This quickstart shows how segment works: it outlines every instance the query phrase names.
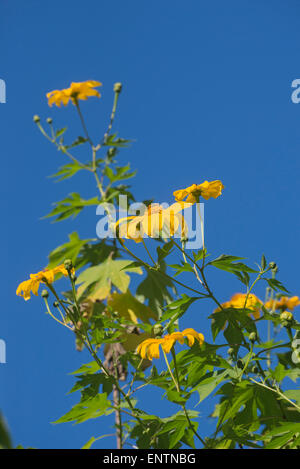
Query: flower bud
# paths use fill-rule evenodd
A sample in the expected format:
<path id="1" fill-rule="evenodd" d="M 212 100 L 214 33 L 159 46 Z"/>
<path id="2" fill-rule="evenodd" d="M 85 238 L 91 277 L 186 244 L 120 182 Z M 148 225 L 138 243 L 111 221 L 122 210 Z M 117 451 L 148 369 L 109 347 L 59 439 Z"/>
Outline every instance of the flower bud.
<path id="1" fill-rule="evenodd" d="M 52 124 L 53 121 L 52 118 L 48 117 L 46 120 L 46 121 L 49 125 Z"/>
<path id="2" fill-rule="evenodd" d="M 34 123 L 39 123 L 40 121 L 40 117 L 38 115 L 34 115 L 33 118 Z"/>
<path id="3" fill-rule="evenodd" d="M 231 355 L 231 357 L 235 354 L 235 350 L 233 348 L 229 348 L 227 352 L 230 357 Z"/>
<path id="4" fill-rule="evenodd" d="M 122 89 L 122 83 L 118 82 L 114 84 L 114 92 L 116 93 L 120 93 Z"/>
<path id="5" fill-rule="evenodd" d="M 277 266 L 275 262 L 271 262 L 270 261 L 269 266 L 273 271 Z"/>
<path id="6" fill-rule="evenodd" d="M 237 359 L 237 366 L 239 369 L 243 369 L 244 367 L 243 361 L 239 359 L 238 361 Z"/>
<path id="7" fill-rule="evenodd" d="M 77 276 L 73 273 L 72 275 L 71 273 L 71 278 L 73 282 L 76 282 L 77 278 Z"/>
<path id="8" fill-rule="evenodd" d="M 47 291 L 49 290 L 43 289 L 41 293 L 41 296 L 44 298 L 48 298 L 49 296 L 49 292 Z"/>
<path id="9" fill-rule="evenodd" d="M 257 374 L 259 371 L 258 367 L 255 365 L 254 365 L 251 370 L 251 371 L 253 374 Z"/>
<path id="10" fill-rule="evenodd" d="M 250 332 L 249 338 L 250 342 L 254 343 L 257 339 L 257 335 L 256 332 L 252 332 L 251 334 Z"/>
<path id="11" fill-rule="evenodd" d="M 155 324 L 153 327 L 153 333 L 155 337 L 161 337 L 163 332 L 163 326 L 160 324 Z"/>
<path id="12" fill-rule="evenodd" d="M 292 313 L 288 311 L 285 311 L 280 314 L 280 318 L 282 321 L 286 321 L 289 322 L 293 321 L 293 315 Z"/>
<path id="13" fill-rule="evenodd" d="M 64 262 L 64 265 L 66 269 L 68 272 L 72 270 L 73 266 L 72 260 L 68 259 L 67 258 Z"/>
<path id="14" fill-rule="evenodd" d="M 59 302 L 58 301 L 54 301 L 53 306 L 53 307 L 57 308 L 55 307 L 59 307 Z"/>

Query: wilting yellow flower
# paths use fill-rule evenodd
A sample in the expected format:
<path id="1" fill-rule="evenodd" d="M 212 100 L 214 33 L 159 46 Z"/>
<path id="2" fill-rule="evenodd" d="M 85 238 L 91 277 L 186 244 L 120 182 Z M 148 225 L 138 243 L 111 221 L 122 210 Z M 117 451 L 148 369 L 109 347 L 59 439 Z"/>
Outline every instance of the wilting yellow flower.
<path id="1" fill-rule="evenodd" d="M 186 203 L 194 203 L 198 202 L 200 196 L 207 200 L 212 197 L 216 198 L 221 195 L 222 191 L 225 188 L 220 180 L 216 180 L 211 182 L 205 181 L 201 185 L 194 184 L 184 189 L 178 190 L 173 193 L 176 201 L 182 201 L 186 198 Z"/>
<path id="2" fill-rule="evenodd" d="M 177 340 L 180 344 L 184 344 L 185 336 L 188 340 L 188 345 L 191 347 L 194 343 L 196 338 L 200 345 L 202 345 L 204 341 L 204 336 L 200 333 L 191 328 L 187 328 L 181 332 L 176 332 L 167 335 L 161 338 L 152 338 L 144 340 L 137 348 L 137 351 L 143 359 L 148 358 L 150 361 L 154 358 L 159 358 L 160 355 L 159 350 L 160 345 L 165 353 L 169 353 Z"/>
<path id="3" fill-rule="evenodd" d="M 190 204 L 180 203 L 173 203 L 169 208 L 164 208 L 158 204 L 153 204 L 149 205 L 143 215 L 137 216 L 132 216 L 121 218 L 115 225 L 115 227 L 118 231 L 118 237 L 132 239 L 137 243 L 141 242 L 145 234 L 151 237 L 170 237 L 180 230 L 182 235 L 187 235 L 187 229 L 184 218 L 179 212 L 190 206 Z"/>
<path id="4" fill-rule="evenodd" d="M 62 103 L 65 107 L 71 99 L 74 105 L 79 100 L 85 100 L 91 96 L 95 96 L 100 97 L 99 90 L 93 89 L 102 85 L 102 83 L 93 80 L 89 80 L 84 82 L 72 82 L 69 88 L 61 90 L 55 90 L 47 93 L 48 103 L 50 107 L 54 104 L 59 107 Z"/>
<path id="5" fill-rule="evenodd" d="M 249 314 L 252 314 L 255 319 L 258 319 L 260 316 L 260 311 L 262 304 L 262 303 L 257 297 L 257 296 L 251 293 L 248 296 L 246 304 L 245 303 L 247 295 L 248 294 L 242 293 L 237 293 L 232 296 L 230 300 L 222 304 L 221 306 L 226 309 L 227 308 L 248 309 L 252 311 L 253 312 Z M 219 307 L 216 311 L 220 311 Z"/>
<path id="6" fill-rule="evenodd" d="M 296 306 L 300 305 L 300 300 L 298 296 L 289 297 L 285 296 L 281 296 L 280 300 L 269 300 L 269 301 L 265 303 L 265 307 L 269 309 L 279 309 L 283 311 L 286 309 L 289 309 L 293 311 Z"/>
<path id="7" fill-rule="evenodd" d="M 16 293 L 18 296 L 22 296 L 26 301 L 30 299 L 32 293 L 37 296 L 40 283 L 50 284 L 54 282 L 56 274 L 61 273 L 65 276 L 68 276 L 68 272 L 63 264 L 62 264 L 52 269 L 46 269 L 34 274 L 30 274 L 30 279 L 22 282 L 17 288 Z"/>

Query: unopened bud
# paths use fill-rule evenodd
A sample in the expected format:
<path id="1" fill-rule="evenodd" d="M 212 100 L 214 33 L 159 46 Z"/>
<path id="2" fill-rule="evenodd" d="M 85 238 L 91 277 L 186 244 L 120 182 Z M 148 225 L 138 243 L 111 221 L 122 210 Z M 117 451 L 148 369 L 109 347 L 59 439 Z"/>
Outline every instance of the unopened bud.
<path id="1" fill-rule="evenodd" d="M 153 327 L 153 333 L 155 337 L 161 337 L 161 336 L 163 332 L 163 326 L 160 324 L 155 324 Z"/>
<path id="2" fill-rule="evenodd" d="M 249 338 L 250 342 L 254 343 L 257 339 L 257 335 L 256 332 L 252 332 L 251 334 L 250 332 Z"/>
<path id="3" fill-rule="evenodd" d="M 53 121 L 52 118 L 48 117 L 46 120 L 46 121 L 49 125 L 52 124 Z"/>
<path id="4" fill-rule="evenodd" d="M 293 315 L 292 313 L 288 311 L 285 311 L 280 314 L 280 318 L 282 321 L 286 321 L 289 322 L 293 321 Z"/>
<path id="5" fill-rule="evenodd" d="M 233 356 L 235 354 L 235 350 L 233 348 L 229 348 L 227 352 L 229 356 Z"/>
<path id="6" fill-rule="evenodd" d="M 54 301 L 53 306 L 54 307 L 59 307 L 59 302 L 58 301 Z"/>
<path id="7" fill-rule="evenodd" d="M 122 89 L 122 83 L 118 82 L 114 84 L 114 92 L 116 93 L 120 93 Z"/>
<path id="8" fill-rule="evenodd" d="M 269 266 L 273 273 L 277 273 L 279 269 L 278 268 L 277 264 L 275 262 L 271 262 L 270 261 Z"/>
<path id="9" fill-rule="evenodd" d="M 251 371 L 253 374 L 257 374 L 259 371 L 258 367 L 255 365 L 254 365 L 251 370 Z"/>
<path id="10" fill-rule="evenodd" d="M 39 123 L 40 121 L 40 117 L 38 115 L 34 115 L 33 118 L 34 123 Z"/>
<path id="11" fill-rule="evenodd" d="M 64 261 L 64 265 L 67 271 L 71 271 L 73 267 L 73 265 L 72 260 L 68 259 L 67 259 Z"/>
<path id="12" fill-rule="evenodd" d="M 49 296 L 49 292 L 47 291 L 49 290 L 43 289 L 41 293 L 41 296 L 44 298 L 48 298 Z"/>
<path id="13" fill-rule="evenodd" d="M 239 359 L 238 361 L 237 359 L 237 367 L 241 369 L 245 368 L 244 367 L 243 361 Z"/>

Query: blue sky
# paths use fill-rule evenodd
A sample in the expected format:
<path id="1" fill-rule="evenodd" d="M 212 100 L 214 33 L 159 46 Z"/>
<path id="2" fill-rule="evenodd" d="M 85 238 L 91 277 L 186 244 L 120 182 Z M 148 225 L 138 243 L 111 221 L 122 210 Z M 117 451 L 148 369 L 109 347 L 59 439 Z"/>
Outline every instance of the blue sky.
<path id="1" fill-rule="evenodd" d="M 0 76 L 7 84 L 7 104 L 0 104 L 2 172 L 2 267 L 1 271 L 2 303 L 0 318 L 0 337 L 7 343 L 7 365 L 0 364 L 0 407 L 6 416 L 16 444 L 47 448 L 78 448 L 91 437 L 110 432 L 111 420 L 97 421 L 75 426 L 49 424 L 76 403 L 76 395 L 66 396 L 74 381 L 69 373 L 90 357 L 74 351 L 73 338 L 50 321 L 39 298 L 26 303 L 15 295 L 16 285 L 31 273 L 47 264 L 47 253 L 67 240 L 67 234 L 76 230 L 82 238 L 94 236 L 97 219 L 93 207 L 76 220 L 54 225 L 40 218 L 48 212 L 52 203 L 79 189 L 85 198 L 95 195 L 94 183 L 85 175 L 55 185 L 49 177 L 65 160 L 40 134 L 31 120 L 36 113 L 44 119 L 51 115 L 59 128 L 68 123 L 70 139 L 80 133 L 78 119 L 71 106 L 65 109 L 49 109 L 45 97 L 47 91 L 67 87 L 71 81 L 100 80 L 103 84 L 101 101 L 94 99 L 82 105 L 93 136 L 105 129 L 111 106 L 113 82 L 121 81 L 124 85 L 115 126 L 121 136 L 135 139 L 134 144 L 120 154 L 121 163 L 129 161 L 139 174 L 133 181 L 136 200 L 152 199 L 171 202 L 173 190 L 209 179 L 221 179 L 225 186 L 223 197 L 205 204 L 205 235 L 209 251 L 217 255 L 223 253 L 246 256 L 251 264 L 260 260 L 262 253 L 279 264 L 279 277 L 294 294 L 299 294 L 299 234 L 300 106 L 291 102 L 291 82 L 300 76 L 299 62 L 300 42 L 300 6 L 298 1 L 260 0 L 165 1 L 121 0 L 81 2 L 74 0 L 44 2 L 2 0 L 0 7 L 0 35 L 2 46 Z M 225 301 L 239 287 L 232 279 L 217 273 L 209 279 L 220 300 Z M 203 304 L 203 310 L 193 309 L 185 323 L 209 333 L 207 318 L 212 306 Z M 164 407 L 159 395 L 151 394 L 151 405 Z M 114 439 L 100 440 L 98 447 L 112 447 Z M 211 425 L 201 420 L 200 431 L 206 435 Z M 201 410 L 204 418 L 208 412 L 205 406 Z M 263 295 L 263 290 L 258 288 L 257 295 Z"/>

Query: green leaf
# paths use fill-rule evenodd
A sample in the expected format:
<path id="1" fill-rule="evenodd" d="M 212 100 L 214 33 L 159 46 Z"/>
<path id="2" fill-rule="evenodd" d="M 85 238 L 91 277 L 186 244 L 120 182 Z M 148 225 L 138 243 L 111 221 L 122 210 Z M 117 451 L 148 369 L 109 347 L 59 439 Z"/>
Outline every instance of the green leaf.
<path id="1" fill-rule="evenodd" d="M 174 294 L 176 290 L 171 280 L 158 271 L 151 269 L 145 268 L 147 273 L 147 277 L 141 282 L 136 291 L 136 295 L 138 299 L 144 303 L 147 299 L 149 307 L 153 310 L 157 312 L 161 312 L 164 306 L 172 301 L 172 296 L 168 289 L 169 287 Z M 160 265 L 160 270 L 165 271 L 165 265 L 163 260 Z"/>
<path id="2" fill-rule="evenodd" d="M 127 165 L 122 167 L 116 167 L 114 172 L 112 168 L 108 166 L 105 167 L 104 174 L 109 178 L 110 182 L 110 184 L 112 184 L 117 181 L 124 180 L 134 177 L 136 173 L 136 171 L 129 171 L 130 169 L 130 164 Z"/>
<path id="3" fill-rule="evenodd" d="M 237 260 L 244 259 L 239 257 L 227 255 L 222 255 L 207 264 L 218 268 L 222 270 L 230 272 L 235 274 L 237 272 L 244 272 L 257 273 L 258 271 L 251 268 L 245 264 L 240 262 L 236 262 Z"/>
<path id="4" fill-rule="evenodd" d="M 73 162 L 64 165 L 60 167 L 58 172 L 50 176 L 52 178 L 56 178 L 56 182 L 58 182 L 69 178 L 73 176 L 79 171 L 85 168 L 82 167 L 82 166 L 75 162 Z"/>
<path id="5" fill-rule="evenodd" d="M 162 322 L 168 319 L 171 319 L 168 324 L 167 327 L 169 327 L 178 319 L 183 316 L 183 315 L 187 310 L 193 302 L 200 298 L 201 297 L 190 297 L 186 294 L 182 294 L 180 299 L 177 300 L 168 304 L 168 305 L 165 309 L 165 311 L 162 316 L 160 321 Z"/>
<path id="6" fill-rule="evenodd" d="M 264 277 L 264 280 L 266 280 L 269 286 L 275 291 L 282 291 L 288 293 L 290 293 L 280 281 L 276 279 L 270 278 L 272 279 L 265 279 Z"/>
<path id="7" fill-rule="evenodd" d="M 107 434 L 103 435 L 99 437 L 95 438 L 96 437 L 91 437 L 88 441 L 81 449 L 86 449 L 84 450 L 90 449 L 94 442 L 99 440 L 103 438 L 111 436 L 110 434 Z"/>
<path id="8" fill-rule="evenodd" d="M 113 134 L 109 136 L 108 136 L 105 141 L 103 145 L 105 146 L 118 147 L 128 147 L 131 140 L 121 138 L 117 138 L 117 134 Z"/>
<path id="9" fill-rule="evenodd" d="M 63 146 L 67 149 L 70 149 L 82 144 L 86 143 L 87 141 L 88 143 L 88 139 L 81 136 L 78 136 L 74 142 L 69 145 L 65 145 Z"/>
<path id="10" fill-rule="evenodd" d="M 157 263 L 160 264 L 163 259 L 169 255 L 172 251 L 174 244 L 173 240 L 170 241 L 165 243 L 161 249 L 160 245 L 158 248 L 157 246 L 157 254 L 158 258 Z"/>
<path id="11" fill-rule="evenodd" d="M 261 269 L 264 270 L 265 270 L 267 263 L 266 264 L 266 259 L 264 255 L 262 255 L 261 262 Z"/>
<path id="12" fill-rule="evenodd" d="M 150 323 L 150 319 L 157 320 L 157 313 L 151 310 L 150 306 L 147 306 L 139 301 L 133 296 L 129 290 L 124 293 L 120 293 L 114 292 L 108 300 L 108 306 L 121 317 L 138 324 L 138 318 L 144 323 Z"/>
<path id="13" fill-rule="evenodd" d="M 43 217 L 44 218 L 56 217 L 54 221 L 55 222 L 61 221 L 67 218 L 71 217 L 75 218 L 82 210 L 85 206 L 97 205 L 100 203 L 99 199 L 96 197 L 86 200 L 81 198 L 80 194 L 76 193 L 71 193 L 68 197 L 58 202 L 54 203 L 55 207 L 50 213 Z"/>
<path id="14" fill-rule="evenodd" d="M 130 261 L 126 260 L 114 260 L 109 258 L 98 266 L 94 266 L 87 269 L 82 272 L 77 279 L 76 284 L 81 286 L 78 289 L 79 298 L 89 288 L 89 298 L 96 300 L 106 299 L 111 290 L 112 285 L 125 294 L 127 290 L 130 282 L 130 277 L 126 272 L 126 267 Z M 142 269 L 138 267 L 136 268 L 131 268 L 130 271 L 138 274 L 142 274 Z"/>
<path id="15" fill-rule="evenodd" d="M 98 418 L 102 415 L 108 415 L 115 411 L 111 408 L 111 404 L 107 397 L 107 393 L 99 394 L 91 398 L 82 401 L 74 405 L 70 411 L 53 423 L 62 423 L 74 421 L 76 424 L 81 423 L 90 419 Z"/>
<path id="16" fill-rule="evenodd" d="M 81 249 L 91 240 L 87 239 L 81 240 L 79 237 L 77 232 L 74 232 L 69 235 L 69 241 L 53 250 L 49 255 L 49 261 L 48 268 L 52 268 L 64 262 L 65 259 L 72 259 L 73 264 L 76 268 L 80 268 L 82 265 L 82 263 L 78 263 L 76 262 Z"/>
<path id="17" fill-rule="evenodd" d="M 172 264 L 169 266 L 175 269 L 176 269 L 176 274 L 175 272 L 174 277 L 182 273 L 183 272 L 190 272 L 194 273 L 194 269 L 193 268 L 190 264 L 183 262 L 181 263 L 183 264 Z"/>
<path id="18" fill-rule="evenodd" d="M 208 373 L 207 376 L 205 375 L 198 385 L 194 388 L 194 391 L 198 391 L 200 399 L 197 405 L 198 405 L 207 397 L 213 392 L 218 385 L 228 377 L 228 370 L 224 370 L 224 371 L 219 370 L 218 372 Z"/>
<path id="19" fill-rule="evenodd" d="M 55 135 L 56 139 L 61 136 L 66 132 L 67 128 L 66 126 L 65 128 L 63 128 L 56 130 Z"/>
<path id="20" fill-rule="evenodd" d="M 0 412 L 0 449 L 2 448 L 8 449 L 12 449 L 12 443 L 11 438 L 9 434 L 6 422 L 4 418 Z"/>

